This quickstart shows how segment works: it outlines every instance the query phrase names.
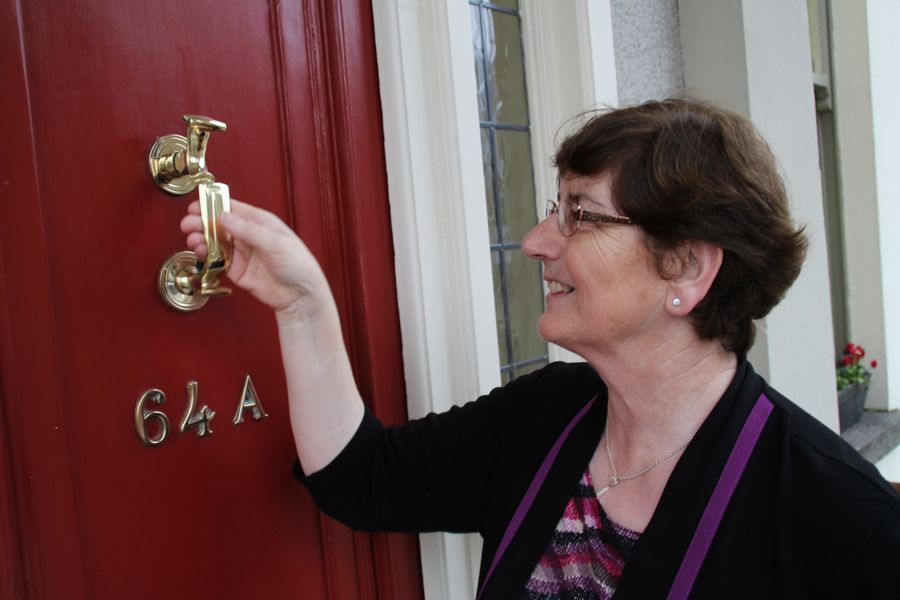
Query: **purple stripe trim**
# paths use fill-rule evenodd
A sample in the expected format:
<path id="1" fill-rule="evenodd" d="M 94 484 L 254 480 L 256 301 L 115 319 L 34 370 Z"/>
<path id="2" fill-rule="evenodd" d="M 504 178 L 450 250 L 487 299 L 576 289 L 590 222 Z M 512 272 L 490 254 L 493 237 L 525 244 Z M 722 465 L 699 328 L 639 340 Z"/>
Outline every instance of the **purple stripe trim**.
<path id="1" fill-rule="evenodd" d="M 728 504 L 741 477 L 751 454 L 773 408 L 773 404 L 765 395 L 761 394 L 743 427 L 703 514 L 668 595 L 666 600 L 685 600 L 690 593 L 697 575 L 711 544 Z"/>
<path id="2" fill-rule="evenodd" d="M 527 490 L 515 512 L 502 538 L 476 597 L 476 600 L 480 599 L 487 583 L 529 510 L 562 446 L 572 430 L 594 404 L 596 395 L 577 413 L 562 432 L 548 453 L 532 480 Z"/>

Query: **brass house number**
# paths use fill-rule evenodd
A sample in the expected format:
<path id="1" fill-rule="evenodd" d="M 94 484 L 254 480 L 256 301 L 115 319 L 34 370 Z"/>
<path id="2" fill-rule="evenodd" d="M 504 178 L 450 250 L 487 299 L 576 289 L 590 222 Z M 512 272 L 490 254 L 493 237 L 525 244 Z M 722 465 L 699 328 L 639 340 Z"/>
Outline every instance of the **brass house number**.
<path id="1" fill-rule="evenodd" d="M 154 388 L 144 391 L 139 397 L 135 405 L 134 416 L 134 426 L 137 437 L 143 444 L 152 447 L 162 444 L 169 435 L 170 423 L 168 416 L 160 410 L 151 410 L 146 406 L 154 404 L 162 405 L 167 398 L 162 390 Z M 217 414 L 205 404 L 197 409 L 198 385 L 197 381 L 189 381 L 187 385 L 187 400 L 184 412 L 179 424 L 179 432 L 184 433 L 190 428 L 195 427 L 198 437 L 206 437 L 212 434 L 211 422 Z M 249 374 L 245 378 L 238 404 L 232 422 L 235 426 L 243 423 L 245 413 L 250 410 L 253 420 L 259 420 L 268 417 L 260 401 Z M 156 434 L 151 436 L 147 431 L 153 429 L 150 423 L 155 423 Z"/>

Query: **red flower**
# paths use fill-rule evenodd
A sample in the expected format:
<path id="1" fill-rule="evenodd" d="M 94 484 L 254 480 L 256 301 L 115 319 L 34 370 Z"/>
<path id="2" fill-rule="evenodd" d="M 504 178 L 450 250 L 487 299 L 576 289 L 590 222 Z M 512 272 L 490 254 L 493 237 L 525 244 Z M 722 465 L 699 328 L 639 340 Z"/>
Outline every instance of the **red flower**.
<path id="1" fill-rule="evenodd" d="M 872 360 L 870 363 L 870 364 L 872 368 L 876 368 L 877 366 L 877 360 Z"/>
<path id="2" fill-rule="evenodd" d="M 852 361 L 853 360 L 851 356 L 845 355 L 842 358 L 842 364 L 845 365 L 850 365 Z"/>

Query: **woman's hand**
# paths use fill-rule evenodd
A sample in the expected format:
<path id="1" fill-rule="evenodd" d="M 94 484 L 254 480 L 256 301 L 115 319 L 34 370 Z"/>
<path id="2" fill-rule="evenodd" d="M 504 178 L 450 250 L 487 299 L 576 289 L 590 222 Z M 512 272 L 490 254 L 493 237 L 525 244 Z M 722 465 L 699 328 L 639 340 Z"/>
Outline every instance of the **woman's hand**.
<path id="1" fill-rule="evenodd" d="M 279 317 L 307 318 L 316 314 L 325 305 L 332 301 L 326 279 L 317 261 L 299 237 L 278 217 L 268 211 L 231 199 L 231 212 L 219 216 L 219 225 L 231 235 L 234 247 L 232 261 L 227 273 L 230 280 L 275 310 Z M 181 222 L 181 231 L 187 235 L 187 246 L 202 259 L 206 257 L 207 249 L 202 232 L 199 202 L 195 201 L 188 207 L 188 213 Z"/>
<path id="2" fill-rule="evenodd" d="M 247 204 L 231 200 L 231 212 L 219 216 L 219 225 L 232 236 L 234 247 L 232 261 L 227 273 L 230 280 L 276 311 L 290 408 L 290 416 L 299 459 L 306 473 L 312 473 L 328 464 L 351 439 L 363 417 L 364 407 L 356 386 L 343 341 L 338 313 L 325 277 L 317 261 L 305 245 L 287 225 L 273 214 Z M 204 260 L 207 254 L 198 202 L 193 202 L 181 223 L 181 229 L 187 236 L 188 247 Z"/>

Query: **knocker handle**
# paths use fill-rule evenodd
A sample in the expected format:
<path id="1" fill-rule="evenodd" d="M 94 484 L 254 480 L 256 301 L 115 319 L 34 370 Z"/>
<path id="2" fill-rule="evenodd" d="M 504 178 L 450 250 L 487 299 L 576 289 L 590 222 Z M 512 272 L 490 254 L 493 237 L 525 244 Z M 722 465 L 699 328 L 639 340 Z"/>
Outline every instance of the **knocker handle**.
<path id="1" fill-rule="evenodd" d="M 226 184 L 209 182 L 199 184 L 201 216 L 204 237 L 208 248 L 208 254 L 199 275 L 201 285 L 200 294 L 203 297 L 231 295 L 231 288 L 220 287 L 219 276 L 226 272 L 231 263 L 232 251 L 232 242 L 229 234 L 219 228 L 218 217 L 230 211 L 230 200 L 229 189 Z"/>
<path id="2" fill-rule="evenodd" d="M 231 295 L 232 289 L 220 286 L 220 276 L 225 273 L 230 265 L 232 254 L 232 242 L 230 236 L 219 227 L 218 216 L 230 211 L 230 201 L 229 188 L 225 183 L 205 182 L 199 185 L 201 216 L 204 237 L 208 248 L 208 254 L 205 261 L 200 261 L 195 253 L 188 251 L 181 251 L 171 256 L 160 269 L 158 285 L 160 293 L 168 305 L 181 312 L 191 312 L 203 307 L 210 297 Z"/>
<path id="3" fill-rule="evenodd" d="M 183 116 L 187 126 L 187 136 L 172 134 L 158 138 L 151 148 L 148 160 L 151 176 L 159 187 L 172 194 L 183 195 L 198 189 L 203 233 L 208 250 L 207 260 L 201 262 L 193 251 L 181 251 L 168 258 L 159 271 L 158 288 L 163 299 L 171 307 L 182 312 L 191 312 L 204 306 L 210 297 L 231 295 L 231 289 L 220 286 L 220 278 L 230 265 L 232 254 L 232 243 L 229 235 L 218 227 L 218 217 L 230 211 L 230 194 L 227 184 L 217 182 L 207 167 L 206 154 L 209 140 L 213 131 L 226 131 L 226 123 L 208 117 L 187 114 Z"/>

